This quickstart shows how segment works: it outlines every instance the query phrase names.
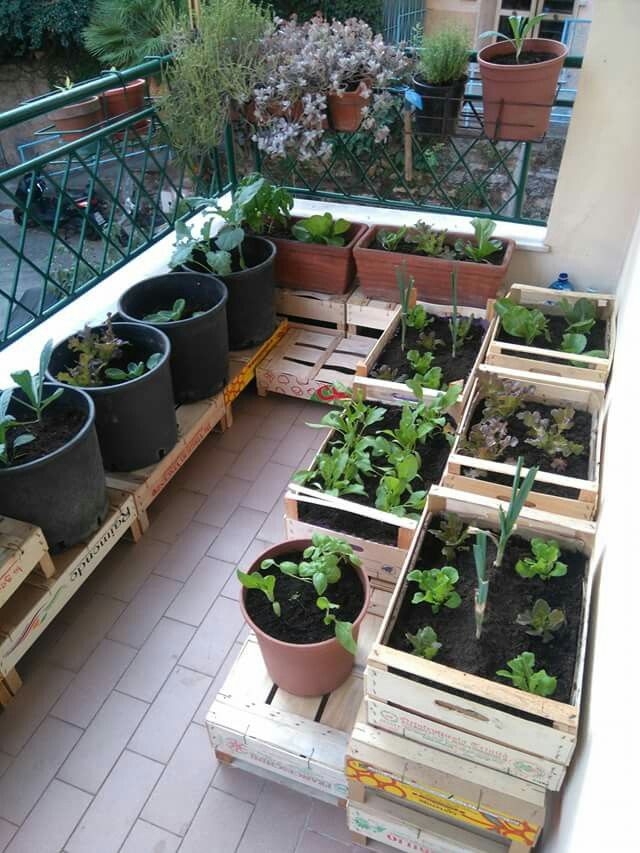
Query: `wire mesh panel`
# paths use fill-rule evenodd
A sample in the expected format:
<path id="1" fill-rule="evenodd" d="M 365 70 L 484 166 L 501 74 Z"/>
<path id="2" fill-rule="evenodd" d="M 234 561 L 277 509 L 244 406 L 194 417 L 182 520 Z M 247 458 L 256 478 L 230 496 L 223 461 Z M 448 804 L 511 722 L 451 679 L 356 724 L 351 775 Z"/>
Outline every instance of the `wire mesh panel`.
<path id="1" fill-rule="evenodd" d="M 415 27 L 423 23 L 425 8 L 424 0 L 385 0 L 383 12 L 384 17 L 383 34 L 385 42 L 390 43 L 410 42 Z"/>

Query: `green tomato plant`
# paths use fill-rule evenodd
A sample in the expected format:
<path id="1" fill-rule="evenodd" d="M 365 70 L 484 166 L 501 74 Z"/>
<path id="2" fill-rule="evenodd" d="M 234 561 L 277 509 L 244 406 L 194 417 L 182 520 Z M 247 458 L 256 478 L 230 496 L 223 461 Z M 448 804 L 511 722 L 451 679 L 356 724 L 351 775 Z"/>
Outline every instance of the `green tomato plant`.
<path id="1" fill-rule="evenodd" d="M 555 635 L 563 628 L 566 623 L 565 612 L 561 609 L 552 609 L 545 599 L 537 599 L 531 608 L 519 614 L 516 619 L 516 624 L 525 627 L 528 635 L 541 638 L 543 643 L 547 644 L 555 639 Z"/>
<path id="2" fill-rule="evenodd" d="M 458 570 L 451 566 L 444 566 L 443 568 L 424 570 L 414 569 L 407 576 L 408 580 L 418 584 L 420 590 L 413 594 L 411 604 L 429 603 L 433 613 L 438 613 L 442 606 L 452 609 L 459 607 L 461 603 L 461 598 L 455 588 L 459 578 Z"/>
<path id="3" fill-rule="evenodd" d="M 561 577 L 566 575 L 568 566 L 559 560 L 560 550 L 558 543 L 554 540 L 544 540 L 540 538 L 532 538 L 531 543 L 531 550 L 532 556 L 523 558 L 516 563 L 515 570 L 522 578 L 531 578 L 538 577 L 545 581 L 553 577 Z"/>
<path id="4" fill-rule="evenodd" d="M 423 658 L 427 660 L 432 660 L 438 653 L 442 646 L 437 637 L 435 630 L 429 626 L 424 626 L 417 631 L 415 635 L 408 633 L 404 635 L 413 648 L 412 654 Z"/>
<path id="5" fill-rule="evenodd" d="M 545 697 L 553 696 L 557 686 L 557 679 L 547 674 L 545 670 L 535 671 L 535 655 L 531 652 L 526 651 L 506 663 L 510 670 L 499 669 L 495 674 L 511 681 L 514 687 L 527 692 Z"/>

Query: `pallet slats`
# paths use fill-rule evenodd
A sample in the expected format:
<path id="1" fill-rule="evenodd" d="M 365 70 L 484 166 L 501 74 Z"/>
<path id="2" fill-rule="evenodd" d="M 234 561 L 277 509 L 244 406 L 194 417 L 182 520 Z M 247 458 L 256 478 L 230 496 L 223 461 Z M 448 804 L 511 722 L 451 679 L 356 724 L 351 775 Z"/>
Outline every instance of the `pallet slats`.
<path id="1" fill-rule="evenodd" d="M 347 330 L 349 334 L 356 334 L 359 328 L 382 330 L 386 329 L 398 306 L 398 302 L 386 302 L 382 300 L 375 300 L 367 297 L 360 288 L 356 289 L 347 302 L 346 311 Z"/>
<path id="2" fill-rule="evenodd" d="M 279 315 L 284 316 L 294 321 L 310 320 L 344 333 L 346 328 L 346 308 L 350 293 L 342 294 L 330 294 L 317 292 L 293 290 L 281 287 L 276 287 L 276 310 Z"/>
<path id="3" fill-rule="evenodd" d="M 51 577 L 55 570 L 50 556 L 45 538 L 39 527 L 7 517 L 0 517 L 0 607 L 4 604 L 33 571 L 38 569 L 44 577 Z"/>

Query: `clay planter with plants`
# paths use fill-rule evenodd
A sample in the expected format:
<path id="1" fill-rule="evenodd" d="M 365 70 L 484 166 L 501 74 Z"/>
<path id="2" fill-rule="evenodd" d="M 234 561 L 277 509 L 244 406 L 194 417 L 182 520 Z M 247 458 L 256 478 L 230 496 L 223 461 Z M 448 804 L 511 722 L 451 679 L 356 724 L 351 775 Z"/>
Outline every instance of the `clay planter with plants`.
<path id="1" fill-rule="evenodd" d="M 433 746 L 460 759 L 456 776 L 497 789 L 487 773 L 497 778 L 503 791 L 517 796 L 523 782 L 559 791 L 576 746 L 586 648 L 593 566 L 590 559 L 595 537 L 594 524 L 527 509 L 526 493 L 533 477 L 527 475 L 519 489 L 510 486 L 506 503 L 435 487 L 430 494 L 426 524 L 414 542 L 366 665 L 365 683 L 367 723 L 407 739 L 407 757 Z"/>
<path id="2" fill-rule="evenodd" d="M 104 326 L 88 328 L 55 346 L 49 368 L 49 376 L 65 385 L 82 389 L 93 399 L 96 411 L 96 429 L 105 468 L 109 471 L 131 471 L 155 464 L 167 454 L 178 440 L 169 360 L 171 347 L 168 338 L 161 330 L 149 325 L 125 322 L 113 323 L 109 320 Z"/>
<path id="3" fill-rule="evenodd" d="M 12 378 L 19 387 L 5 390 L 0 396 L 0 513 L 40 527 L 52 552 L 60 551 L 88 538 L 102 523 L 108 511 L 108 503 L 104 472 L 94 423 L 95 417 L 93 402 L 83 391 L 46 382 L 45 378 L 52 347 L 50 340 L 41 355 L 38 375 L 25 370 L 14 372 Z"/>
<path id="4" fill-rule="evenodd" d="M 370 85 L 362 80 L 352 91 L 336 92 L 330 92 L 327 98 L 328 112 L 331 127 L 337 132 L 356 132 L 360 126 L 362 119 L 362 111 L 371 103 Z"/>
<path id="5" fill-rule="evenodd" d="M 226 313 L 227 289 L 221 280 L 211 275 L 184 272 L 161 275 L 147 279 L 128 289 L 119 300 L 118 309 L 125 320 L 150 324 L 162 330 L 167 336 L 171 345 L 170 365 L 175 403 L 179 404 L 193 402 L 212 396 L 220 391 L 227 382 L 229 354 Z"/>
<path id="6" fill-rule="evenodd" d="M 242 586 L 241 607 L 244 618 L 256 635 L 269 675 L 279 688 L 297 696 L 321 696 L 338 688 L 348 677 L 353 667 L 359 628 L 366 615 L 369 602 L 370 589 L 367 577 L 348 543 L 327 535 L 316 534 L 310 539 L 291 540 L 271 547 L 261 554 L 245 572 L 238 570 L 237 574 Z"/>
<path id="7" fill-rule="evenodd" d="M 422 97 L 422 106 L 415 110 L 415 129 L 420 133 L 445 136 L 455 134 L 467 80 L 466 74 L 471 46 L 469 35 L 466 29 L 453 27 L 442 29 L 432 34 L 423 36 L 421 47 L 418 57 L 418 69 L 412 80 L 412 88 Z"/>
<path id="8" fill-rule="evenodd" d="M 515 246 L 511 239 L 491 239 L 495 224 L 488 220 L 472 220 L 476 236 L 454 232 L 439 231 L 420 221 L 415 227 L 373 225 L 356 243 L 354 254 L 360 287 L 367 297 L 397 302 L 397 270 L 402 267 L 414 279 L 418 300 L 443 304 L 450 304 L 451 274 L 457 272 L 458 299 L 462 305 L 485 308 L 488 300 L 494 298 L 504 283 Z"/>
<path id="9" fill-rule="evenodd" d="M 68 105 L 55 110 L 48 114 L 48 118 L 54 122 L 56 129 L 62 136 L 63 144 L 82 138 L 85 134 L 97 128 L 103 120 L 103 114 L 99 97 L 91 96 L 80 102 Z"/>
<path id="10" fill-rule="evenodd" d="M 113 119 L 137 112 L 144 108 L 145 87 L 146 83 L 145 79 L 138 78 L 120 86 L 109 89 L 102 93 L 101 97 L 105 114 L 108 119 Z M 141 131 L 147 128 L 149 124 L 149 118 L 142 118 L 134 126 L 136 130 Z M 125 132 L 121 132 L 116 136 L 121 138 Z"/>

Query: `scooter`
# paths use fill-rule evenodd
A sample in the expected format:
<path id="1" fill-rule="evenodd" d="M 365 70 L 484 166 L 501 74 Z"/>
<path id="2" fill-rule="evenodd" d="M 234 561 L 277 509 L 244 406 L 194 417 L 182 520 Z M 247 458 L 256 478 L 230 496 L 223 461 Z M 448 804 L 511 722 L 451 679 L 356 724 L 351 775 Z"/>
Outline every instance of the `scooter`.
<path id="1" fill-rule="evenodd" d="M 58 194 L 49 191 L 49 186 L 45 178 L 41 175 L 31 172 L 22 177 L 18 185 L 15 195 L 18 205 L 13 208 L 14 221 L 18 224 L 22 224 L 28 204 L 30 213 L 38 219 L 29 219 L 26 227 L 48 226 L 52 227 L 55 223 L 59 199 Z M 63 196 L 57 223 L 60 228 L 73 227 L 79 231 L 83 218 L 87 218 L 89 225 L 86 235 L 89 240 L 99 240 L 109 224 L 102 212 L 107 209 L 105 204 L 96 194 L 89 194 L 87 185 L 86 191 L 66 189 Z"/>

